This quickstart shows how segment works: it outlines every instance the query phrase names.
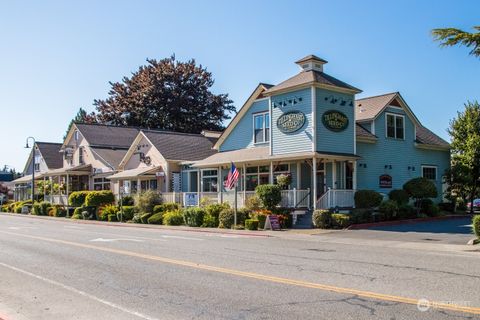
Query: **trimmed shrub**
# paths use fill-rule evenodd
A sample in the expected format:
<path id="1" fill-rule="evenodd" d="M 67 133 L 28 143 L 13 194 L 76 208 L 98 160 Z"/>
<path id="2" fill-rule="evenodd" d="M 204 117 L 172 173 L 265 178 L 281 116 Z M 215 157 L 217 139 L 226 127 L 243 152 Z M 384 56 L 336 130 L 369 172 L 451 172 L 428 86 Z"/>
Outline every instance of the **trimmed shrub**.
<path id="1" fill-rule="evenodd" d="M 67 209 L 64 207 L 60 205 L 56 205 L 54 206 L 49 208 L 48 212 L 48 216 L 57 217 L 66 217 Z"/>
<path id="2" fill-rule="evenodd" d="M 205 214 L 203 220 L 202 227 L 207 227 L 214 228 L 218 227 L 218 217 L 217 219 L 213 216 L 209 214 Z"/>
<path id="3" fill-rule="evenodd" d="M 281 190 L 280 186 L 276 185 L 268 184 L 264 184 L 266 185 L 260 185 L 255 188 L 255 192 L 264 207 L 270 210 L 271 210 L 277 206 L 281 201 Z"/>
<path id="4" fill-rule="evenodd" d="M 379 211 L 381 215 L 381 219 L 387 221 L 392 220 L 396 218 L 398 214 L 398 205 L 396 201 L 392 200 L 388 200 L 381 203 L 378 210 Z"/>
<path id="5" fill-rule="evenodd" d="M 128 195 L 124 196 L 123 195 L 122 199 L 119 199 L 118 204 L 120 206 L 133 206 L 134 204 L 134 198 L 132 196 Z"/>
<path id="6" fill-rule="evenodd" d="M 174 211 L 170 211 L 166 212 L 163 216 L 163 224 L 165 225 L 174 226 L 178 226 L 183 224 L 184 223 L 184 219 L 183 214 L 181 210 L 176 210 Z"/>
<path id="7" fill-rule="evenodd" d="M 81 220 L 83 219 L 83 215 L 82 217 L 81 213 L 74 213 L 71 217 L 71 219 L 77 219 Z"/>
<path id="8" fill-rule="evenodd" d="M 169 202 L 167 203 L 162 204 L 158 205 L 155 205 L 153 208 L 153 213 L 164 212 L 178 210 L 180 209 L 180 205 L 177 203 Z"/>
<path id="9" fill-rule="evenodd" d="M 213 203 L 204 207 L 205 211 L 205 214 L 210 216 L 213 217 L 214 221 L 214 225 L 211 227 L 218 227 L 219 223 L 219 216 L 222 210 L 230 207 L 228 203 L 218 204 L 220 203 Z"/>
<path id="10" fill-rule="evenodd" d="M 356 208 L 352 210 L 351 217 L 351 222 L 354 224 L 359 224 L 368 223 L 372 222 L 372 218 L 373 212 L 371 209 L 358 209 Z"/>
<path id="11" fill-rule="evenodd" d="M 400 189 L 396 189 L 389 192 L 389 199 L 395 201 L 399 206 L 404 204 L 408 204 L 409 200 L 409 194 L 404 190 Z"/>
<path id="12" fill-rule="evenodd" d="M 88 206 L 92 206 L 99 207 L 105 205 L 112 204 L 115 202 L 115 198 L 112 191 L 106 190 L 102 190 L 104 191 L 92 191 L 88 193 L 85 199 L 85 205 Z"/>
<path id="13" fill-rule="evenodd" d="M 431 198 L 436 198 L 438 194 L 436 187 L 432 181 L 422 177 L 418 177 L 420 178 L 415 178 L 410 180 L 404 184 L 403 189 L 407 192 L 410 197 L 414 199 L 417 207 L 417 214 L 420 213 L 421 208 L 420 205 L 420 200 Z"/>
<path id="14" fill-rule="evenodd" d="M 331 227 L 332 219 L 332 213 L 328 210 L 315 210 L 313 214 L 312 218 L 314 226 L 318 228 L 326 229 L 330 227 Z"/>
<path id="15" fill-rule="evenodd" d="M 473 218 L 472 223 L 473 232 L 480 240 L 480 215 L 475 215 Z"/>
<path id="16" fill-rule="evenodd" d="M 115 222 L 119 221 L 117 219 L 117 215 L 115 214 L 109 214 L 108 217 L 108 222 Z"/>
<path id="17" fill-rule="evenodd" d="M 142 193 L 136 195 L 134 199 L 135 205 L 139 210 L 141 212 L 153 212 L 154 207 L 157 205 L 161 204 L 161 200 L 160 195 L 156 192 L 152 190 L 149 190 Z"/>
<path id="18" fill-rule="evenodd" d="M 398 207 L 398 215 L 399 219 L 410 219 L 416 217 L 415 209 L 410 205 L 406 204 L 405 204 Z"/>
<path id="19" fill-rule="evenodd" d="M 356 208 L 364 208 L 368 209 L 372 208 L 377 207 L 382 203 L 383 198 L 381 194 L 375 191 L 371 190 L 359 190 L 355 193 L 354 197 L 355 205 Z"/>
<path id="20" fill-rule="evenodd" d="M 47 202 L 41 202 L 39 203 L 37 202 L 33 204 L 31 213 L 34 215 L 43 216 L 47 216 L 49 212 L 49 210 L 52 206 L 51 203 Z"/>
<path id="21" fill-rule="evenodd" d="M 36 202 L 37 203 L 34 203 L 32 207 L 32 211 L 31 213 L 32 215 L 36 215 L 40 216 L 41 214 L 41 210 L 40 203 Z"/>
<path id="22" fill-rule="evenodd" d="M 232 227 L 234 223 L 234 217 L 235 213 L 233 208 L 225 208 L 220 212 L 219 219 L 219 228 L 226 228 L 228 229 Z M 247 216 L 247 212 L 248 211 L 239 209 L 238 211 L 237 209 L 237 225 L 243 225 L 245 220 Z"/>
<path id="23" fill-rule="evenodd" d="M 152 213 L 144 213 L 142 214 L 142 212 L 140 215 L 140 219 L 141 223 L 146 224 L 148 223 L 148 219 L 154 214 Z"/>
<path id="24" fill-rule="evenodd" d="M 258 230 L 259 222 L 258 220 L 250 219 L 246 219 L 245 222 L 245 229 L 248 230 Z"/>
<path id="25" fill-rule="evenodd" d="M 72 216 L 73 219 L 77 219 L 94 220 L 96 219 L 96 207 L 86 206 L 81 206 L 83 207 L 79 207 L 75 208 L 74 212 Z M 73 216 L 78 216 L 81 218 L 75 217 L 77 218 L 73 218 Z"/>
<path id="26" fill-rule="evenodd" d="M 337 229 L 342 229 L 347 228 L 351 224 L 350 220 L 350 216 L 348 214 L 334 213 L 335 214 L 331 214 L 331 227 Z"/>
<path id="27" fill-rule="evenodd" d="M 250 210 L 253 211 L 257 211 L 261 209 L 262 207 L 262 203 L 258 196 L 257 195 L 253 195 L 253 196 L 248 197 L 245 202 L 245 207 Z"/>
<path id="28" fill-rule="evenodd" d="M 117 220 L 120 221 L 124 222 L 125 221 L 133 220 L 135 214 L 136 208 L 137 207 L 131 206 L 122 206 L 117 212 Z"/>
<path id="29" fill-rule="evenodd" d="M 202 225 L 205 213 L 205 209 L 198 207 L 191 207 L 184 210 L 183 211 L 184 221 L 187 226 L 194 227 L 199 227 Z"/>
<path id="30" fill-rule="evenodd" d="M 116 213 L 120 210 L 119 209 L 116 205 L 110 205 L 112 204 L 101 207 L 98 210 L 98 220 L 105 221 L 109 220 L 108 219 L 108 216 L 112 214 L 118 214 Z"/>
<path id="31" fill-rule="evenodd" d="M 70 194 L 68 199 L 68 203 L 70 206 L 79 207 L 80 207 L 85 204 L 85 200 L 89 192 L 90 191 L 75 191 Z"/>
<path id="32" fill-rule="evenodd" d="M 159 224 L 159 225 L 163 223 L 163 217 L 164 213 L 163 212 L 159 212 L 150 216 L 147 220 L 148 224 Z"/>

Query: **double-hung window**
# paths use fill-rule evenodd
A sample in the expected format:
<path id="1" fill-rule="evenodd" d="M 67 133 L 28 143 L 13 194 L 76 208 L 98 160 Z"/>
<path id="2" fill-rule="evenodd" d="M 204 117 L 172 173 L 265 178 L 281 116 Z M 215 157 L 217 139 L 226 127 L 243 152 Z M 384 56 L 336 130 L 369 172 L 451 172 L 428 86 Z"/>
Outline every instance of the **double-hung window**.
<path id="1" fill-rule="evenodd" d="M 205 169 L 207 170 L 202 170 L 202 192 L 218 192 L 218 179 L 217 172 L 219 172 L 215 169 Z"/>
<path id="2" fill-rule="evenodd" d="M 386 116 L 386 136 L 389 138 L 400 139 L 404 139 L 405 124 L 404 123 L 404 116 L 402 115 L 388 114 Z"/>
<path id="3" fill-rule="evenodd" d="M 435 166 L 422 166 L 422 176 L 425 178 L 432 180 L 437 180 L 437 167 Z"/>
<path id="4" fill-rule="evenodd" d="M 270 170 L 269 166 L 256 166 L 252 167 L 247 167 L 246 172 L 246 191 L 254 191 L 257 186 L 260 185 L 264 184 L 268 184 L 270 179 Z"/>
<path id="5" fill-rule="evenodd" d="M 268 112 L 264 113 L 260 113 L 254 114 L 254 143 L 264 143 L 269 142 L 270 138 L 270 116 Z"/>

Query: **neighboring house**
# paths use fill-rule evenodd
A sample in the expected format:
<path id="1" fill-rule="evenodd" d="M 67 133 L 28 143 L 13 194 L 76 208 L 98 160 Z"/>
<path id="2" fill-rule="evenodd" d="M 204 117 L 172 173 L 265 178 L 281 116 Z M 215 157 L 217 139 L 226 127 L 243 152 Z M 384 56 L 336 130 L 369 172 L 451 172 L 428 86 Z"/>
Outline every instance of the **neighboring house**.
<path id="1" fill-rule="evenodd" d="M 219 152 L 207 158 L 193 163 L 193 167 L 201 169 L 200 179 L 202 187 L 201 192 L 211 191 L 210 185 L 216 185 L 219 192 L 227 192 L 222 184 L 233 161 L 240 172 L 239 193 L 241 202 L 253 193 L 256 185 L 276 182 L 275 176 L 284 173 L 292 175 L 291 184 L 283 193 L 282 205 L 295 207 L 311 205 L 315 208 L 352 207 L 354 192 L 358 189 L 372 189 L 385 193 L 394 188 L 400 188 L 409 179 L 422 175 L 433 179 L 441 193 L 441 176 L 449 164 L 449 144 L 422 126 L 398 93 L 355 101 L 355 96 L 360 90 L 325 73 L 324 65 L 328 62 L 311 54 L 296 62 L 302 68 L 299 74 L 275 86 L 260 83 L 213 147 Z"/>
<path id="2" fill-rule="evenodd" d="M 119 172 L 107 178 L 113 182 L 113 190 L 116 195 L 123 194 L 132 194 L 148 190 L 155 190 L 164 194 L 172 192 L 182 192 L 182 185 L 189 183 L 186 178 L 182 180 L 181 169 L 182 171 L 181 163 L 187 161 L 197 161 L 216 153 L 212 148 L 220 134 L 219 132 L 205 131 L 200 134 L 192 134 L 153 130 L 141 130 L 138 134 L 118 166 Z"/>
<path id="3" fill-rule="evenodd" d="M 424 177 L 433 181 L 437 187 L 438 195 L 437 201 L 441 201 L 445 188 L 443 177 L 446 170 L 450 165 L 450 147 L 448 143 L 423 126 L 399 93 L 395 92 L 378 96 L 360 99 L 356 100 L 356 121 L 368 134 L 357 135 L 357 154 L 362 157 L 358 162 L 358 187 L 362 189 L 369 189 L 384 193 L 388 193 L 392 189 L 401 189 L 405 182 L 416 177 Z"/>
<path id="4" fill-rule="evenodd" d="M 48 171 L 58 169 L 62 167 L 63 163 L 61 151 L 62 143 L 40 142 L 36 142 L 33 147 L 30 153 L 24 168 L 22 177 L 14 180 L 14 197 L 15 201 L 19 201 L 26 200 L 31 198 L 31 183 L 33 170 L 35 173 L 35 179 L 38 180 Z"/>
<path id="5" fill-rule="evenodd" d="M 52 195 L 50 201 L 56 203 L 66 204 L 69 194 L 74 191 L 89 190 L 111 190 L 110 182 L 106 177 L 111 175 L 116 172 L 120 163 L 139 131 L 138 128 L 96 124 L 90 124 L 74 123 L 69 131 L 61 147 L 61 151 L 63 156 L 62 165 L 59 169 L 47 171 L 42 177 L 49 179 L 62 186 L 58 195 Z"/>

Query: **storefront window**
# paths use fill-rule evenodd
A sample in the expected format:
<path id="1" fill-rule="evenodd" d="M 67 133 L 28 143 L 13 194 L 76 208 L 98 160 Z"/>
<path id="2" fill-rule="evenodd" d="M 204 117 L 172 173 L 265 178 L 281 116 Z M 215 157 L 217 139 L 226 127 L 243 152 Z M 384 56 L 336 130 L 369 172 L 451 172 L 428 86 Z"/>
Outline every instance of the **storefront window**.
<path id="1" fill-rule="evenodd" d="M 257 186 L 260 185 L 264 184 L 268 184 L 270 179 L 268 178 L 270 177 L 269 170 L 269 166 L 257 166 L 253 167 L 248 167 L 246 170 L 246 191 L 254 191 Z"/>
<path id="2" fill-rule="evenodd" d="M 205 192 L 217 192 L 218 190 L 218 182 L 217 171 L 219 170 L 205 170 L 203 171 L 202 172 L 202 191 Z"/>
<path id="3" fill-rule="evenodd" d="M 110 181 L 107 179 L 103 177 L 101 178 L 94 178 L 94 190 L 100 191 L 101 190 L 110 190 Z"/>

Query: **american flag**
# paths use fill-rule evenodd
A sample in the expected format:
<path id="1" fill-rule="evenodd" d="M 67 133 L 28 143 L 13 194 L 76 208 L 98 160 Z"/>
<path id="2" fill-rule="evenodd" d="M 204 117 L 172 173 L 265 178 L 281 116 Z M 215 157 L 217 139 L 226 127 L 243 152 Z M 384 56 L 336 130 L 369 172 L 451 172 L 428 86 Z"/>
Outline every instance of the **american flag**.
<path id="1" fill-rule="evenodd" d="M 231 168 L 228 174 L 227 178 L 224 183 L 224 186 L 229 189 L 233 189 L 238 180 L 239 176 L 239 172 L 235 165 L 232 162 L 231 164 Z"/>

